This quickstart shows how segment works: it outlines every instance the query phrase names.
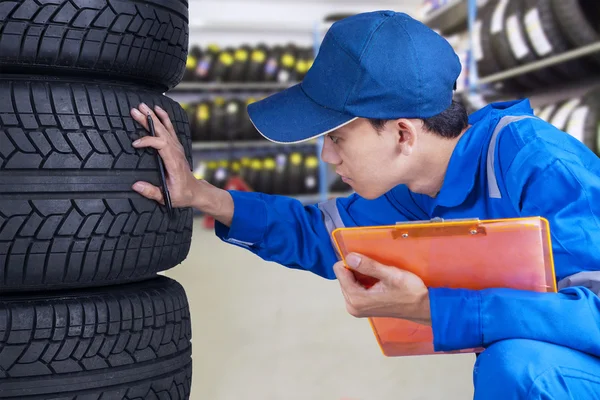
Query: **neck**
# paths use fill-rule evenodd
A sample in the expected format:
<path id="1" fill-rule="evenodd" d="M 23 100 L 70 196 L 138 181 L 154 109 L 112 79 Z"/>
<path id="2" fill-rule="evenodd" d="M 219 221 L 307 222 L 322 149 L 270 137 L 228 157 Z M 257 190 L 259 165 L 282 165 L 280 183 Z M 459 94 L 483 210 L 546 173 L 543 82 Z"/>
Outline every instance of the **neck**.
<path id="1" fill-rule="evenodd" d="M 423 161 L 419 167 L 419 171 L 415 174 L 416 178 L 412 183 L 408 185 L 411 191 L 427 195 L 433 198 L 437 197 L 443 185 L 450 159 L 459 140 L 469 127 L 467 127 L 458 137 L 451 139 L 447 139 L 438 137 L 432 138 L 433 142 L 429 147 L 433 150 L 423 155 Z"/>

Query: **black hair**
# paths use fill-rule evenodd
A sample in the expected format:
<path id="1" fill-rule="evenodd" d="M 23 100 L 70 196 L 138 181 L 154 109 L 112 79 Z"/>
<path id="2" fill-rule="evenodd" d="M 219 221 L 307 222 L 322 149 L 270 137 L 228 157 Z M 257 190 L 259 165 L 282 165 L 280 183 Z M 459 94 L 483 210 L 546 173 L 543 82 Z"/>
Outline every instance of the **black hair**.
<path id="1" fill-rule="evenodd" d="M 461 133 L 468 125 L 468 115 L 465 106 L 459 101 L 453 100 L 451 105 L 444 111 L 432 117 L 422 119 L 424 125 L 427 130 L 440 136 L 449 139 L 458 137 Z M 379 132 L 389 120 L 379 119 L 369 119 L 370 123 Z"/>

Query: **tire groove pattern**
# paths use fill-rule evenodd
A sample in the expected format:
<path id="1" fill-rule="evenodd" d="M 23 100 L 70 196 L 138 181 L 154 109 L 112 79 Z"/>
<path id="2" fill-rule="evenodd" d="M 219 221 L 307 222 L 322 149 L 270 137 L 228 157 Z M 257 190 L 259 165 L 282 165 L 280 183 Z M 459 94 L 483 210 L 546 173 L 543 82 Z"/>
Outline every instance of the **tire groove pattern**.
<path id="1" fill-rule="evenodd" d="M 6 290 L 48 289 L 121 283 L 143 279 L 179 264 L 188 254 L 192 232 L 192 209 L 177 209 L 172 220 L 168 218 L 165 208 L 132 192 L 118 196 L 99 188 L 78 198 L 79 192 L 48 193 L 45 197 L 27 197 L 27 193 L 17 193 L 10 198 L 0 196 L 0 287 Z M 129 110 L 143 101 L 150 106 L 159 105 L 168 112 L 186 152 L 187 160 L 191 168 L 191 141 L 187 116 L 178 104 L 164 96 L 141 90 L 133 91 L 125 86 L 87 84 L 59 81 L 13 81 L 0 79 L 0 98 L 11 98 L 6 102 L 0 102 L 0 172 L 7 173 L 0 176 L 0 189 L 4 178 L 9 183 L 11 170 L 22 175 L 19 182 L 27 185 L 27 179 L 41 191 L 49 189 L 33 180 L 40 171 L 68 176 L 87 171 L 115 177 L 115 182 L 121 182 L 129 189 L 137 174 L 128 173 L 119 175 L 120 171 L 150 172 L 157 183 L 159 178 L 155 150 L 135 150 L 130 143 L 147 132 L 130 117 Z M 95 175 L 90 175 L 89 182 L 93 184 Z"/>
<path id="2" fill-rule="evenodd" d="M 157 370 L 155 379 L 146 379 L 104 388 L 75 392 L 66 385 L 60 389 L 61 395 L 52 394 L 63 377 L 67 378 L 74 373 L 91 375 L 99 381 L 111 376 L 113 368 L 124 367 L 135 368 L 191 350 L 191 328 L 189 307 L 183 287 L 171 279 L 160 277 L 144 284 L 133 284 L 108 288 L 102 291 L 74 292 L 52 297 L 46 294 L 40 294 L 18 299 L 0 295 L 0 399 L 10 398 L 2 395 L 3 383 L 21 386 L 26 394 L 30 379 L 52 376 L 54 386 L 47 395 L 23 396 L 19 399 L 99 399 L 104 398 L 128 400 L 157 398 L 162 399 L 187 399 L 190 393 L 191 379 L 191 358 L 171 371 Z"/>
<path id="3" fill-rule="evenodd" d="M 12 69 L 18 72 L 24 68 L 29 68 L 43 74 L 54 71 L 80 72 L 89 76 L 96 74 L 118 76 L 126 80 L 138 80 L 163 89 L 172 88 L 180 82 L 184 74 L 189 40 L 188 15 L 187 4 L 171 0 L 152 1 L 148 0 L 43 0 L 3 0 L 0 4 L 0 44 L 0 67 L 8 71 Z"/>

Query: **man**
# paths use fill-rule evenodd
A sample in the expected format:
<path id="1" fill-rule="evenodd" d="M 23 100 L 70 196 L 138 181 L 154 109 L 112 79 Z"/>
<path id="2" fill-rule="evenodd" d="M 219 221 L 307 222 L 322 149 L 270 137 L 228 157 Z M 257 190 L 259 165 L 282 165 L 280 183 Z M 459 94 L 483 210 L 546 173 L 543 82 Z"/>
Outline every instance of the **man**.
<path id="1" fill-rule="evenodd" d="M 357 317 L 398 317 L 433 326 L 435 350 L 444 351 L 485 346 L 486 350 L 477 358 L 474 377 L 475 399 L 600 399 L 600 302 L 596 294 L 600 286 L 600 160 L 580 142 L 533 116 L 528 100 L 491 104 L 468 117 L 463 107 L 451 100 L 461 68 L 458 58 L 445 39 L 405 14 L 384 11 L 356 15 L 334 24 L 323 41 L 318 57 L 302 83 L 250 106 L 248 111 L 257 129 L 272 142 L 292 143 L 326 135 L 322 156 L 357 192 L 352 196 L 306 207 L 294 199 L 257 193 L 225 192 L 193 178 L 166 112 L 156 108 L 158 137 L 142 137 L 133 146 L 158 148 L 168 170 L 168 183 L 175 206 L 192 206 L 216 218 L 216 236 L 287 267 L 307 270 L 326 278 L 339 280 L 350 313 Z M 427 220 L 435 217 L 492 219 L 540 215 L 550 220 L 556 273 L 560 293 L 535 293 L 505 289 L 479 291 L 426 287 L 420 278 L 393 267 L 381 265 L 358 254 L 347 258 L 348 268 L 381 279 L 377 285 L 367 290 L 357 283 L 352 272 L 339 263 L 329 233 L 338 226 L 390 225 L 400 221 Z M 163 202 L 159 189 L 140 181 L 133 188 L 146 197 Z M 131 115 L 143 126 L 149 108 L 143 105 Z"/>

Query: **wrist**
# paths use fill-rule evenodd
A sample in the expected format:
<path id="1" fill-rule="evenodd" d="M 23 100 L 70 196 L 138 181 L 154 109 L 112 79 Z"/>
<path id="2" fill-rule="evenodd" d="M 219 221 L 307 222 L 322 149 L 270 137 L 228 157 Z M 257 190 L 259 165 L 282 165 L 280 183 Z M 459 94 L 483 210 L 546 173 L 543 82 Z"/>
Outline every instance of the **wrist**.
<path id="1" fill-rule="evenodd" d="M 427 289 L 423 294 L 419 296 L 418 300 L 415 304 L 416 306 L 414 311 L 412 314 L 413 318 L 412 319 L 413 321 L 424 325 L 431 326 L 431 312 L 429 295 L 429 291 Z"/>
<path id="2" fill-rule="evenodd" d="M 211 216 L 227 226 L 230 226 L 233 216 L 233 200 L 229 192 L 216 187 L 203 180 L 198 180 L 193 192 L 192 207 L 202 212 Z"/>
<path id="3" fill-rule="evenodd" d="M 192 190 L 190 203 L 192 207 L 204 213 L 212 215 L 218 208 L 218 193 L 219 189 L 215 187 L 203 180 L 196 180 Z"/>

